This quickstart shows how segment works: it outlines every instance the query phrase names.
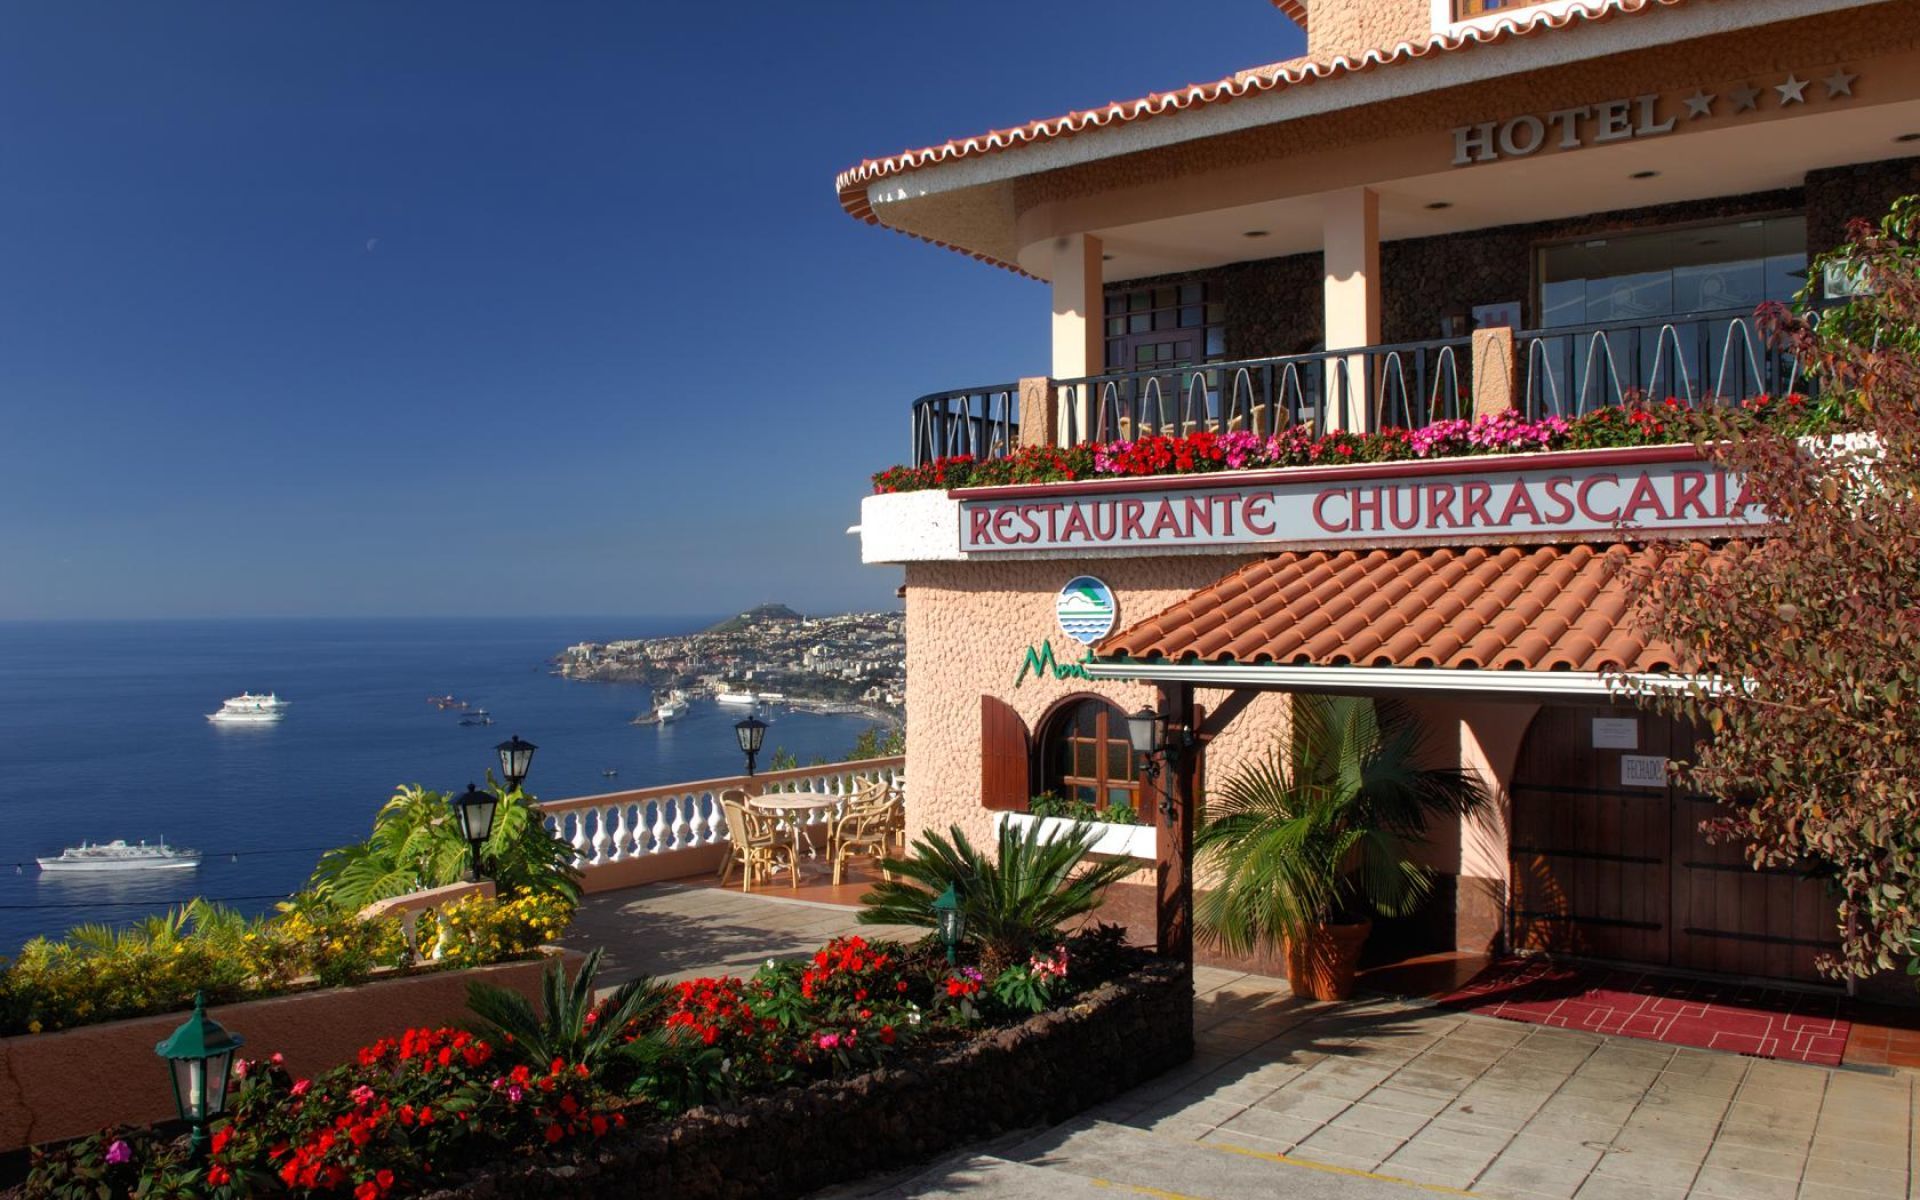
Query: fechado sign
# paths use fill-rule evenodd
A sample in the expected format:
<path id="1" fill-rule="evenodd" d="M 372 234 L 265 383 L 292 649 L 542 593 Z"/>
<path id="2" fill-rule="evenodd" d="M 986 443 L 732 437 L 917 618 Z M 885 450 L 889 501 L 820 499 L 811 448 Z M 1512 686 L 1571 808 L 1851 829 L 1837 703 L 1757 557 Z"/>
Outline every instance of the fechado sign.
<path id="1" fill-rule="evenodd" d="M 1737 477 L 1697 458 L 1666 461 L 1537 467 L 1500 473 L 1418 474 L 1251 482 L 1224 475 L 1194 486 L 1061 494 L 1059 490 L 960 500 L 960 550 L 972 554 L 1093 548 L 1108 549 L 1416 540 L 1462 541 L 1507 535 L 1721 531 L 1762 522 L 1765 515 L 1745 498 Z"/>

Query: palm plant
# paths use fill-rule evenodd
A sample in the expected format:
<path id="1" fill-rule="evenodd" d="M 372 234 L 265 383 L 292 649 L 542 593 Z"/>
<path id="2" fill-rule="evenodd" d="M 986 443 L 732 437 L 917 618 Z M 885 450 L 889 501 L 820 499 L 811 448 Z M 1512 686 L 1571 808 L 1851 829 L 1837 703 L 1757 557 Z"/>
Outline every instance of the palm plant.
<path id="1" fill-rule="evenodd" d="M 1425 840 L 1429 821 L 1471 813 L 1489 803 L 1489 794 L 1476 774 L 1453 767 L 1422 766 L 1422 726 L 1403 705 L 1368 698 L 1295 695 L 1287 735 L 1268 758 L 1244 767 L 1208 797 L 1194 843 L 1203 878 L 1212 882 L 1195 910 L 1201 935 L 1235 953 L 1246 953 L 1260 944 L 1302 939 L 1325 927 L 1413 913 L 1431 892 L 1432 872 L 1410 860 L 1410 847 Z"/>
<path id="2" fill-rule="evenodd" d="M 508 1058 L 544 1070 L 555 1060 L 571 1065 L 583 1065 L 597 1077 L 625 1049 L 628 1027 L 665 1005 L 668 989 L 644 977 L 624 983 L 604 1001 L 596 1001 L 594 985 L 604 952 L 598 947 L 591 952 L 570 984 L 561 961 L 552 962 L 543 975 L 540 1011 L 520 993 L 477 981 L 468 985 L 468 1007 Z"/>
<path id="3" fill-rule="evenodd" d="M 860 923 L 935 928 L 938 923 L 931 903 L 951 885 L 960 898 L 967 940 L 977 945 L 983 965 L 998 968 L 1026 962 L 1035 949 L 1051 949 L 1066 924 L 1100 906 L 1105 889 L 1137 868 L 1126 859 L 1086 863 L 1095 832 L 1089 825 L 1077 824 L 1058 837 L 1043 840 L 1037 821 L 1020 830 L 1009 823 L 999 830 L 997 860 L 989 859 L 974 848 L 957 825 L 947 837 L 928 832 L 914 842 L 911 857 L 884 860 L 882 867 L 897 877 L 878 884 L 861 899 Z"/>
<path id="4" fill-rule="evenodd" d="M 321 859 L 308 884 L 313 897 L 337 907 L 356 910 L 383 899 L 457 882 L 466 876 L 470 854 L 446 795 L 407 784 L 381 807 L 368 840 L 328 851 Z M 490 876 L 502 891 L 511 894 L 557 894 L 576 902 L 580 894 L 570 846 L 551 832 L 526 796 L 517 789 L 498 796 L 493 827 L 482 852 Z"/>

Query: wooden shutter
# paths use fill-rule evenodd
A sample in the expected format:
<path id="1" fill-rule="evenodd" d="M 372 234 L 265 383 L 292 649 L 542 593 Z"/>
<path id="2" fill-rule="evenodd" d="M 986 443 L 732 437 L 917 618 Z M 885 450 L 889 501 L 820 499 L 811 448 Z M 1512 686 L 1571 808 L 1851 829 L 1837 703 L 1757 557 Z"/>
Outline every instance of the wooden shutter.
<path id="1" fill-rule="evenodd" d="M 1024 811 L 1030 799 L 1030 737 L 1024 721 L 1008 704 L 990 695 L 981 696 L 981 737 L 982 759 L 981 788 L 982 804 L 987 809 L 1001 811 Z"/>

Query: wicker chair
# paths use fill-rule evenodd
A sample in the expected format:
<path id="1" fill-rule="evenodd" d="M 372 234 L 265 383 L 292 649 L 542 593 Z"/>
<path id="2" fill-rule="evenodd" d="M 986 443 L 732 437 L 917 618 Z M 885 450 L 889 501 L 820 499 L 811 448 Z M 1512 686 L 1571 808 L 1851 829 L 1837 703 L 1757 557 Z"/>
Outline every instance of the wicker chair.
<path id="1" fill-rule="evenodd" d="M 833 883 L 837 886 L 842 880 L 845 859 L 857 856 L 883 858 L 890 853 L 896 834 L 902 827 L 901 804 L 885 781 L 871 781 L 862 784 L 833 826 L 831 842 L 833 863 Z M 883 870 L 883 876 L 890 880 L 892 873 Z"/>
<path id="2" fill-rule="evenodd" d="M 776 867 L 785 865 L 792 889 L 797 890 L 798 872 L 793 843 L 781 835 L 773 822 L 746 807 L 747 794 L 742 788 L 724 791 L 720 798 L 730 837 L 730 853 L 721 870 L 721 882 L 723 886 L 728 882 L 735 865 L 740 866 L 743 873 L 742 890 L 749 893 L 756 870 L 764 877 L 770 876 Z"/>

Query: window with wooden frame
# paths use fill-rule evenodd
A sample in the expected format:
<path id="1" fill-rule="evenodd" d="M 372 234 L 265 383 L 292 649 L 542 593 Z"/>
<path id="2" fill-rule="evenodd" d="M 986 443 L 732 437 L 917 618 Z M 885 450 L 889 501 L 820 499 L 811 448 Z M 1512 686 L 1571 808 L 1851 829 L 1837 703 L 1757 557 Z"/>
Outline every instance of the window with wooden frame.
<path id="1" fill-rule="evenodd" d="M 1037 752 L 1041 755 L 1039 781 L 1042 789 L 1070 800 L 1088 802 L 1103 811 L 1112 808 L 1128 808 L 1139 813 L 1140 778 L 1128 734 L 1126 716 L 1117 706 L 1097 698 L 1086 698 L 1058 710 L 1042 729 Z"/>
<path id="2" fill-rule="evenodd" d="M 1112 372 L 1167 370 L 1222 359 L 1226 357 L 1224 288 L 1218 281 L 1197 281 L 1153 287 L 1109 291 L 1105 296 L 1106 370 Z"/>

